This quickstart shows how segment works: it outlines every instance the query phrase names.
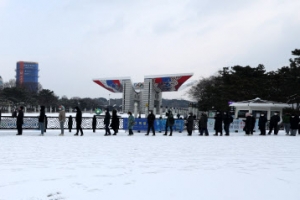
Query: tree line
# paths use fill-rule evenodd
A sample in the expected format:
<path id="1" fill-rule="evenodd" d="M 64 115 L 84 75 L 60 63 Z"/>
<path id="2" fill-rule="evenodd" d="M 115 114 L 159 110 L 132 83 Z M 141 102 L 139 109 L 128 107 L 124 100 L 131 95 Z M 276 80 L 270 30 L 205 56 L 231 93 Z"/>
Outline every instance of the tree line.
<path id="1" fill-rule="evenodd" d="M 289 59 L 289 66 L 284 66 L 274 71 L 266 72 L 264 65 L 260 64 L 257 67 L 243 66 L 238 65 L 229 67 L 225 67 L 217 73 L 218 74 L 207 78 L 203 78 L 194 86 L 188 91 L 188 95 L 198 103 L 198 108 L 203 111 L 212 110 L 228 110 L 229 102 L 234 102 L 253 99 L 257 97 L 267 100 L 287 103 L 295 105 L 295 109 L 299 109 L 300 101 L 300 49 L 294 49 L 291 54 L 296 57 Z"/>

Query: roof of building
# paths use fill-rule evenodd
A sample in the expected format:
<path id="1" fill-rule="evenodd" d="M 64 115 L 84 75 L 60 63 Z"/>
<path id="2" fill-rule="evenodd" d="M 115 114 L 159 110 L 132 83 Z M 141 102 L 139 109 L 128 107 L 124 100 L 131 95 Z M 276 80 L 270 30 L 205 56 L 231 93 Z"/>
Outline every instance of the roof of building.
<path id="1" fill-rule="evenodd" d="M 229 105 L 229 106 L 238 107 L 248 106 L 259 107 L 280 107 L 278 108 L 290 107 L 290 105 L 286 103 L 277 102 L 273 101 L 263 100 L 258 97 L 257 98 L 250 100 L 242 101 L 238 102 L 234 102 Z"/>

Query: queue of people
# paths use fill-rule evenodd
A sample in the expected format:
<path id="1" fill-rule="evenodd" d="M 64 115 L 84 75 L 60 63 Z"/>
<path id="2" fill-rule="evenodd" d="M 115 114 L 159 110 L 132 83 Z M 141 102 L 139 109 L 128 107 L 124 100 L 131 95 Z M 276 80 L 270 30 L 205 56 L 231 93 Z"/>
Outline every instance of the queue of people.
<path id="1" fill-rule="evenodd" d="M 281 120 L 279 113 L 275 112 L 273 116 L 270 118 L 268 135 L 271 135 L 274 130 L 274 135 L 278 135 L 279 127 L 282 121 L 286 135 L 296 136 L 297 131 L 300 135 L 300 116 L 293 114 L 286 113 Z M 208 127 L 208 117 L 204 111 L 197 121 L 196 117 L 191 113 L 186 117 L 184 126 L 186 126 L 187 133 L 188 136 L 192 136 L 196 122 L 198 122 L 199 136 L 209 136 Z M 214 129 L 215 133 L 214 136 L 222 136 L 224 131 L 226 136 L 230 135 L 229 127 L 233 120 L 233 118 L 229 112 L 223 112 L 217 111 L 214 120 Z M 104 136 L 108 136 L 111 135 L 111 128 L 113 131 L 113 135 L 117 135 L 120 124 L 120 118 L 117 114 L 116 110 L 112 110 L 112 117 L 110 114 L 109 109 L 106 109 L 104 120 L 105 132 Z M 253 135 L 255 129 L 256 119 L 251 113 L 246 113 L 244 121 L 245 125 L 244 127 L 245 135 Z M 168 110 L 166 114 L 166 121 L 165 125 L 164 136 L 168 136 L 168 131 L 170 131 L 169 136 L 172 136 L 173 132 L 173 128 L 175 121 L 172 111 Z M 13 114 L 17 118 L 16 122 L 18 134 L 16 135 L 22 135 L 22 126 L 24 122 L 24 107 L 20 106 Z M 45 114 L 45 106 L 40 106 L 40 113 L 38 118 L 40 133 L 42 137 L 46 131 L 47 123 L 47 117 Z M 75 107 L 76 115 L 75 119 L 76 125 L 76 132 L 73 136 L 84 135 L 81 124 L 82 124 L 82 113 L 79 107 Z M 146 136 L 148 136 L 151 130 L 153 136 L 155 136 L 155 123 L 156 117 L 150 109 L 147 118 L 147 122 L 148 126 Z M 58 136 L 64 136 L 64 127 L 66 119 L 65 107 L 61 105 L 59 108 L 59 112 L 58 119 L 61 132 Z M 260 131 L 260 135 L 266 135 L 266 126 L 268 121 L 264 113 L 261 113 L 258 119 L 258 128 Z M 133 136 L 133 128 L 135 124 L 135 119 L 130 111 L 128 114 L 128 124 L 127 124 L 129 136 Z M 68 127 L 70 133 L 73 126 L 73 118 L 70 114 L 68 118 Z M 97 117 L 93 115 L 92 124 L 93 133 L 96 131 L 97 123 Z"/>

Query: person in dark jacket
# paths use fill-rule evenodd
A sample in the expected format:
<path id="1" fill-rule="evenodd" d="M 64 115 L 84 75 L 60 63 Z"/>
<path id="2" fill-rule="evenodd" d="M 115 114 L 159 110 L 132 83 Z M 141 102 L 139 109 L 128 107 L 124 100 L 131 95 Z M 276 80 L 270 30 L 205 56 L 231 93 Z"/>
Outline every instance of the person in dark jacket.
<path id="1" fill-rule="evenodd" d="M 251 131 L 252 129 L 253 131 L 253 125 L 252 118 L 250 114 L 251 113 L 246 113 L 246 119 L 242 121 L 246 122 L 245 123 L 244 130 L 246 135 L 250 135 Z"/>
<path id="2" fill-rule="evenodd" d="M 256 119 L 252 114 L 253 113 L 250 113 L 251 119 L 251 124 L 250 135 L 253 135 L 255 127 Z"/>
<path id="3" fill-rule="evenodd" d="M 192 113 L 189 113 L 189 117 L 188 117 L 186 125 L 187 127 L 188 136 L 192 136 L 192 132 L 194 127 L 194 118 Z"/>
<path id="4" fill-rule="evenodd" d="M 279 117 L 277 112 L 276 111 L 272 117 L 271 117 L 270 121 L 270 125 L 268 135 L 272 135 L 271 134 L 274 128 L 274 135 L 277 135 L 278 133 L 278 124 L 280 121 L 280 117 Z"/>
<path id="5" fill-rule="evenodd" d="M 170 128 L 170 132 L 169 136 L 172 136 L 173 128 L 173 126 L 175 122 L 173 115 L 171 110 L 167 110 L 169 111 L 166 113 L 167 118 L 166 123 L 165 132 L 164 136 L 167 136 L 168 130 L 168 128 Z"/>
<path id="6" fill-rule="evenodd" d="M 39 123 L 39 125 L 41 132 L 40 136 L 44 136 L 45 126 L 45 106 L 41 106 L 40 110 L 40 114 L 38 119 Z"/>
<path id="7" fill-rule="evenodd" d="M 71 132 L 73 125 L 73 119 L 71 115 L 68 117 L 68 126 L 69 132 Z"/>
<path id="8" fill-rule="evenodd" d="M 282 118 L 283 125 L 287 136 L 288 134 L 289 136 L 290 130 L 290 119 L 291 115 L 289 113 L 285 113 L 283 117 Z"/>
<path id="9" fill-rule="evenodd" d="M 299 122 L 299 117 L 293 113 L 290 117 L 290 128 L 291 134 L 289 135 L 293 136 L 296 136 L 297 131 Z"/>
<path id="10" fill-rule="evenodd" d="M 112 135 L 111 134 L 109 126 L 110 124 L 110 118 L 111 118 L 108 107 L 106 110 L 104 121 L 105 129 L 105 135 L 104 136 Z"/>
<path id="11" fill-rule="evenodd" d="M 209 135 L 208 131 L 207 126 L 208 119 L 206 114 L 204 113 L 202 113 L 200 118 L 199 121 L 198 128 L 199 126 L 199 135 L 201 136 L 203 135 L 203 131 L 206 137 L 207 136 Z"/>
<path id="12" fill-rule="evenodd" d="M 231 124 L 233 120 L 231 115 L 227 112 L 224 112 L 223 121 L 224 126 L 225 136 L 229 136 L 229 132 L 230 122 Z"/>
<path id="13" fill-rule="evenodd" d="M 148 127 L 146 136 L 148 136 L 151 128 L 152 131 L 153 133 L 153 136 L 155 136 L 155 132 L 154 123 L 156 118 L 155 115 L 154 115 L 152 110 L 150 110 L 150 112 L 147 118 Z"/>
<path id="14" fill-rule="evenodd" d="M 266 128 L 267 118 L 265 117 L 263 113 L 262 112 L 259 118 L 258 125 L 260 131 L 260 135 L 266 135 Z"/>
<path id="15" fill-rule="evenodd" d="M 47 115 L 45 115 L 45 119 L 44 132 L 46 132 L 48 123 L 48 120 Z"/>
<path id="16" fill-rule="evenodd" d="M 120 120 L 117 114 L 117 110 L 114 109 L 112 112 L 112 116 L 111 125 L 110 125 L 113 131 L 114 131 L 113 135 L 117 135 L 119 129 L 120 121 Z"/>
<path id="17" fill-rule="evenodd" d="M 17 121 L 16 121 L 18 133 L 15 135 L 22 135 L 22 126 L 24 122 L 23 120 L 24 116 L 23 110 L 24 108 L 25 107 L 21 106 L 20 105 L 17 117 Z"/>
<path id="18" fill-rule="evenodd" d="M 214 136 L 218 136 L 218 134 L 219 132 L 221 137 L 222 135 L 222 121 L 223 121 L 221 113 L 218 111 L 217 112 L 215 118 L 214 116 L 215 121 L 214 128 L 215 132 Z"/>
<path id="19" fill-rule="evenodd" d="M 92 119 L 92 127 L 94 133 L 96 129 L 96 127 L 97 121 L 96 116 L 95 114 Z"/>
<path id="20" fill-rule="evenodd" d="M 76 111 L 76 115 L 75 119 L 76 123 L 76 129 L 77 131 L 75 135 L 74 133 L 74 136 L 78 136 L 79 131 L 81 132 L 81 136 L 83 136 L 83 131 L 81 126 L 82 122 L 82 113 L 79 107 L 77 106 L 75 107 Z"/>

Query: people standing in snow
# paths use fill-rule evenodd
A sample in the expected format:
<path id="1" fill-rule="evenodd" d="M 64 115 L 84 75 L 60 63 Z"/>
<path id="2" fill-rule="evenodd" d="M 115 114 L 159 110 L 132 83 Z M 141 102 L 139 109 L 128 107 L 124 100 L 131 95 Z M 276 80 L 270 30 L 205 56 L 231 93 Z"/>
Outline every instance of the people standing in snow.
<path id="1" fill-rule="evenodd" d="M 120 121 L 120 120 L 117 114 L 117 110 L 114 109 L 112 112 L 112 116 L 111 125 L 110 125 L 113 131 L 114 131 L 113 135 L 117 135 L 119 129 Z"/>
<path id="2" fill-rule="evenodd" d="M 68 117 L 68 126 L 69 132 L 71 132 L 73 125 L 73 119 L 71 115 Z"/>
<path id="3" fill-rule="evenodd" d="M 65 112 L 65 107 L 61 105 L 59 108 L 59 117 L 58 117 L 60 125 L 61 133 L 60 132 L 59 136 L 63 136 L 64 134 L 64 124 L 66 119 Z"/>
<path id="4" fill-rule="evenodd" d="M 221 137 L 222 135 L 222 121 L 223 121 L 221 113 L 218 111 L 217 110 L 215 117 L 214 116 L 215 121 L 214 128 L 215 132 L 214 136 L 218 136 L 218 134 L 219 132 Z"/>
<path id="5" fill-rule="evenodd" d="M 205 136 L 209 136 L 208 130 L 207 127 L 208 118 L 206 114 L 204 113 L 202 113 L 200 118 L 199 121 L 198 128 L 199 126 L 199 135 L 202 136 L 203 134 L 204 131 Z"/>
<path id="6" fill-rule="evenodd" d="M 188 136 L 192 136 L 192 132 L 194 127 L 194 118 L 192 113 L 189 113 L 189 115 L 187 119 L 186 127 L 187 127 Z"/>
<path id="7" fill-rule="evenodd" d="M 110 123 L 110 119 L 111 117 L 109 111 L 109 110 L 107 107 L 104 119 L 105 131 L 105 132 L 104 136 L 108 136 L 111 135 L 110 128 L 109 127 Z"/>
<path id="8" fill-rule="evenodd" d="M 253 130 L 253 124 L 252 119 L 253 121 L 252 115 L 251 117 L 250 113 L 247 113 L 245 114 L 246 118 L 247 119 L 243 120 L 245 123 L 244 130 L 246 135 L 250 135 L 252 130 Z"/>
<path id="9" fill-rule="evenodd" d="M 291 134 L 289 135 L 293 136 L 296 136 L 299 122 L 299 117 L 293 113 L 290 117 L 290 130 Z"/>
<path id="10" fill-rule="evenodd" d="M 151 128 L 153 135 L 154 137 L 155 135 L 155 130 L 154 123 L 156 118 L 155 115 L 154 115 L 152 110 L 149 110 L 150 113 L 149 114 L 147 118 L 148 127 L 146 136 L 148 136 Z"/>
<path id="11" fill-rule="evenodd" d="M 76 115 L 75 119 L 76 123 L 76 134 L 74 134 L 74 136 L 78 136 L 79 130 L 81 134 L 82 137 L 83 135 L 83 131 L 81 126 L 82 122 L 82 113 L 79 107 L 77 106 L 75 107 L 76 111 Z"/>
<path id="12" fill-rule="evenodd" d="M 252 113 L 250 113 L 251 119 L 251 124 L 250 135 L 253 135 L 255 127 L 256 120 L 255 115 L 254 117 Z"/>
<path id="13" fill-rule="evenodd" d="M 39 123 L 39 125 L 41 132 L 40 136 L 44 136 L 45 126 L 45 106 L 41 106 L 40 110 L 40 114 L 38 119 Z"/>
<path id="14" fill-rule="evenodd" d="M 266 135 L 266 127 L 267 119 L 265 115 L 264 117 L 264 113 L 261 113 L 260 118 L 259 116 L 258 126 L 260 131 L 260 135 Z"/>
<path id="15" fill-rule="evenodd" d="M 22 126 L 24 122 L 23 120 L 24 116 L 23 109 L 25 108 L 22 106 L 20 106 L 18 112 L 16 124 L 17 125 L 17 129 L 18 133 L 15 135 L 22 135 Z"/>
<path id="16" fill-rule="evenodd" d="M 129 110 L 128 115 L 129 115 L 128 118 L 128 126 L 129 134 L 127 135 L 132 136 L 133 135 L 133 131 L 132 130 L 135 123 L 135 121 L 134 117 L 133 117 L 131 112 Z"/>
<path id="17" fill-rule="evenodd" d="M 170 132 L 169 136 L 172 136 L 174 122 L 175 122 L 173 115 L 171 110 L 167 110 L 169 111 L 166 113 L 167 118 L 166 123 L 165 132 L 164 136 L 167 136 L 168 130 L 168 128 L 170 128 Z"/>
<path id="18" fill-rule="evenodd" d="M 271 134 L 274 128 L 274 135 L 277 135 L 279 130 L 279 127 L 278 126 L 281 119 L 279 118 L 281 117 L 279 117 L 277 112 L 276 111 L 272 117 L 271 116 L 269 130 L 268 135 L 272 135 Z"/>
<path id="19" fill-rule="evenodd" d="M 224 126 L 225 136 L 229 136 L 229 131 L 230 123 L 234 122 L 233 121 L 233 119 L 231 115 L 229 114 L 231 113 L 225 112 L 224 113 L 223 118 L 223 122 Z"/>

